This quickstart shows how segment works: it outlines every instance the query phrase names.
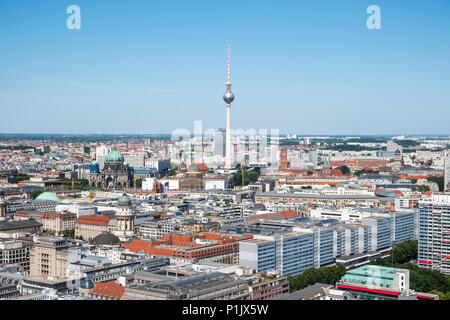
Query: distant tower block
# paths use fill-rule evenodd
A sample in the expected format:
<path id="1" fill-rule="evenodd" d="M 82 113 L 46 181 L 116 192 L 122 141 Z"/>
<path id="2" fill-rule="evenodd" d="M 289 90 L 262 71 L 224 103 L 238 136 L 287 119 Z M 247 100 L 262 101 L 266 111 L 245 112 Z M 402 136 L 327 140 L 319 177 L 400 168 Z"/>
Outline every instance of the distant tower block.
<path id="1" fill-rule="evenodd" d="M 231 104 L 234 100 L 234 96 L 231 90 L 230 73 L 230 44 L 228 44 L 228 76 L 226 86 L 226 91 L 223 97 L 224 100 L 227 104 L 227 113 L 226 136 L 226 152 L 225 165 L 225 169 L 232 169 L 232 161 L 231 138 Z"/>

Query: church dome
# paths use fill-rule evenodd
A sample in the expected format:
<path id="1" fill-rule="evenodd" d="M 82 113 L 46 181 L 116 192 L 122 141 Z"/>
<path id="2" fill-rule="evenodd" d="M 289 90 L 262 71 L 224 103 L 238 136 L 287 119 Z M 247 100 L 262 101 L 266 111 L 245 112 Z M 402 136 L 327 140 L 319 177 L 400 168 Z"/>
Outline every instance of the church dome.
<path id="1" fill-rule="evenodd" d="M 100 171 L 99 167 L 99 163 L 97 161 L 93 161 L 90 166 L 90 173 L 99 173 Z"/>
<path id="2" fill-rule="evenodd" d="M 124 161 L 124 157 L 123 156 L 120 152 L 116 150 L 112 150 L 107 156 L 105 160 L 106 162 L 113 161 L 118 162 L 122 162 Z"/>
<path id="3" fill-rule="evenodd" d="M 119 198 L 118 203 L 118 205 L 121 206 L 131 206 L 131 201 L 130 197 L 129 197 L 125 194 L 124 194 Z"/>
<path id="4" fill-rule="evenodd" d="M 120 245 L 120 239 L 116 236 L 111 233 L 107 232 L 103 232 L 92 239 L 91 244 L 96 245 Z"/>
<path id="5" fill-rule="evenodd" d="M 45 200 L 54 201 L 59 203 L 61 202 L 59 198 L 57 197 L 55 193 L 49 192 L 43 192 L 35 199 L 38 200 Z"/>

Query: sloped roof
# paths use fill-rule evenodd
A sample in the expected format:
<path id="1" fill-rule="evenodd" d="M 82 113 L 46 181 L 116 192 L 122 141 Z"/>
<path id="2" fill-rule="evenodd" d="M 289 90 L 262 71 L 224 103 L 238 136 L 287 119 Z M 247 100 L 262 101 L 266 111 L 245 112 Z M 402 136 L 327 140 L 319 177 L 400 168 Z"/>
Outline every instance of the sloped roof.
<path id="1" fill-rule="evenodd" d="M 106 215 L 107 214 L 103 215 L 93 215 L 81 216 L 77 221 L 77 223 L 82 224 L 89 224 L 96 225 L 107 226 L 110 220 L 110 219 L 114 218 L 114 214 L 110 214 Z"/>
<path id="2" fill-rule="evenodd" d="M 92 293 L 95 294 L 104 296 L 109 297 L 113 297 L 119 299 L 121 299 L 125 291 L 125 287 L 122 286 L 118 284 L 113 281 L 109 282 L 103 282 L 97 283 L 93 289 L 92 288 Z"/>
<path id="3" fill-rule="evenodd" d="M 284 219 L 285 218 L 289 218 L 298 217 L 298 214 L 293 210 L 288 210 L 286 211 L 282 211 L 280 212 Z"/>

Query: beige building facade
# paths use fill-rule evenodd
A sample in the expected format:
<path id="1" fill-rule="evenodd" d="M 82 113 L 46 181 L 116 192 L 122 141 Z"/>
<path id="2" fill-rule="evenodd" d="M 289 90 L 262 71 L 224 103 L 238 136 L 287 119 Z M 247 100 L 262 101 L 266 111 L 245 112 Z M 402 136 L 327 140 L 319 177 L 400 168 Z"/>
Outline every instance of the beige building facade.
<path id="1" fill-rule="evenodd" d="M 68 256 L 67 252 L 68 246 L 67 242 L 64 238 L 58 237 L 53 237 L 49 238 L 42 238 L 38 240 L 35 243 L 30 253 L 30 276 L 42 276 L 61 277 L 65 277 L 67 273 Z"/>

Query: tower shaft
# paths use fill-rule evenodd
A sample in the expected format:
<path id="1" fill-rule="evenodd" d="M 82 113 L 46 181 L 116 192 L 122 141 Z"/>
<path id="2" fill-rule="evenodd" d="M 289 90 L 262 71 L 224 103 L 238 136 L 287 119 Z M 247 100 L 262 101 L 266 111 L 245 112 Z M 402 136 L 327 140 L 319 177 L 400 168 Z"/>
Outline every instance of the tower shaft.
<path id="1" fill-rule="evenodd" d="M 226 152 L 225 165 L 225 169 L 231 169 L 232 165 L 231 154 L 231 105 L 227 103 L 227 114 L 226 133 Z"/>

